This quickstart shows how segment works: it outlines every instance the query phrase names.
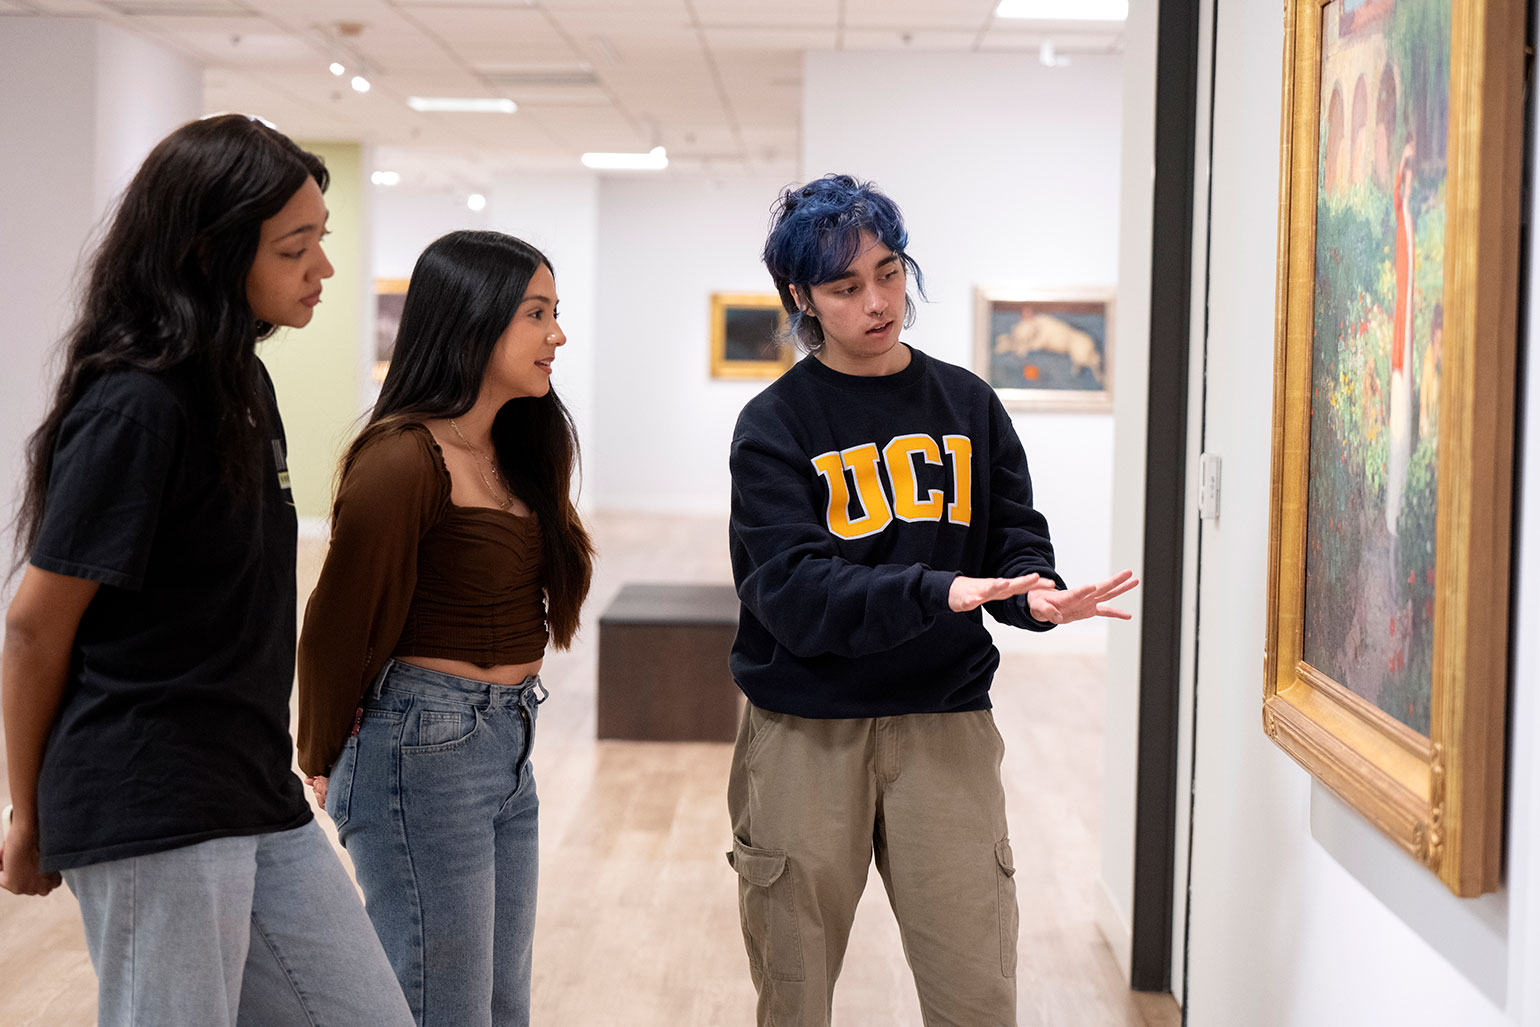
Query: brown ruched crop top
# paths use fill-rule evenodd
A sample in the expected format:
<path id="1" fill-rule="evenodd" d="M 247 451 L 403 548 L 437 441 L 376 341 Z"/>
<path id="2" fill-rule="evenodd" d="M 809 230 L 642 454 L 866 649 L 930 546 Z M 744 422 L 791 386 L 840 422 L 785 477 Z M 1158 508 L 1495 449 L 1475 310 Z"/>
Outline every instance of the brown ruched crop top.
<path id="1" fill-rule="evenodd" d="M 326 774 L 343 747 L 363 693 L 393 655 L 447 658 L 487 665 L 530 663 L 542 658 L 548 637 L 543 600 L 540 529 L 535 516 L 521 517 L 496 509 L 451 504 L 451 480 L 436 441 L 426 427 L 413 424 L 370 441 L 345 470 L 333 513 L 331 544 L 317 586 L 307 605 L 298 653 L 299 700 L 298 743 L 300 767 L 307 775 Z"/>

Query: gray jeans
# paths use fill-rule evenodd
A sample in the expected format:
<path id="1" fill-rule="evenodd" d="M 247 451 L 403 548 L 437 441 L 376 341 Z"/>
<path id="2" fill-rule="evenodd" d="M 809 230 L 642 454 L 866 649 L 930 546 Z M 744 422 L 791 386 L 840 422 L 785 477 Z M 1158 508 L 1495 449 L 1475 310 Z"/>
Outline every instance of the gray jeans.
<path id="1" fill-rule="evenodd" d="M 91 958 L 99 979 L 99 1027 L 321 1027 L 364 1024 L 374 1027 L 412 1027 L 412 1016 L 356 892 L 318 825 L 313 821 L 297 829 L 254 836 L 222 838 L 154 854 L 110 861 L 63 872 L 80 905 Z"/>

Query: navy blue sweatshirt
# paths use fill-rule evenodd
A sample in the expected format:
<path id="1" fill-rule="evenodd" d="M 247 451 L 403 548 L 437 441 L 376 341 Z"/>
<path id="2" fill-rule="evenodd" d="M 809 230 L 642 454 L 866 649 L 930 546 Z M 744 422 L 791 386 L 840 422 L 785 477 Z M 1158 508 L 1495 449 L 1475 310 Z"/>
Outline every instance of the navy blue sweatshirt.
<path id="1" fill-rule="evenodd" d="M 1046 519 L 1033 508 L 1026 454 L 994 390 L 971 372 L 913 351 L 911 363 L 893 376 L 861 377 L 838 373 L 812 358 L 800 361 L 745 406 L 735 428 L 730 457 L 732 488 L 730 543 L 735 582 L 742 607 L 730 664 L 736 683 L 759 708 L 810 718 L 866 717 L 988 709 L 990 682 L 1000 659 L 978 610 L 957 614 L 949 609 L 948 592 L 955 576 L 1008 577 L 1037 572 L 1058 582 Z M 1052 627 L 1031 617 L 1023 595 L 985 605 L 1003 623 L 1034 630 Z"/>

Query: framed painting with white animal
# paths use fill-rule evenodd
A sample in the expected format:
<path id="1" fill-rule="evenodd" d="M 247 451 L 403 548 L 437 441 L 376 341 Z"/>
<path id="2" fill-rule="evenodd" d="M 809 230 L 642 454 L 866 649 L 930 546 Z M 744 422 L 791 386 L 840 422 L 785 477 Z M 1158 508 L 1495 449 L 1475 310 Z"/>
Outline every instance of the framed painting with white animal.
<path id="1" fill-rule="evenodd" d="M 990 286 L 975 289 L 975 371 L 995 388 L 1006 408 L 1019 411 L 1112 412 L 1110 377 L 1113 337 L 1113 291 L 1107 288 L 1046 290 L 1023 287 Z"/>
<path id="2" fill-rule="evenodd" d="M 1524 0 L 1288 0 L 1286 7 L 1267 630 L 1262 721 L 1269 738 L 1459 896 L 1481 895 L 1500 886 L 1509 613 L 1508 600 L 1525 44 Z"/>

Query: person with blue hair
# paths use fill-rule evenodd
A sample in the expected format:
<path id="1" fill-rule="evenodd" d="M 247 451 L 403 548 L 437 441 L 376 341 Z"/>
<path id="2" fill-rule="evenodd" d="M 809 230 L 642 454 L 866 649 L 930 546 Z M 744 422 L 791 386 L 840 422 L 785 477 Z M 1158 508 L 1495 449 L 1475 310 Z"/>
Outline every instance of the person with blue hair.
<path id="1" fill-rule="evenodd" d="M 1007 624 L 1035 631 L 1090 617 L 1130 618 L 1108 603 L 1138 585 L 1128 570 L 1098 584 L 1069 589 L 1057 572 L 1046 519 L 1036 510 L 1023 446 L 993 389 L 969 371 L 932 358 L 899 339 L 916 315 L 907 281 L 925 292 L 898 206 L 870 183 L 832 174 L 780 195 L 762 256 L 790 318 L 789 331 L 809 354 L 743 408 L 731 443 L 731 556 L 741 612 L 730 668 L 747 701 L 735 746 L 728 793 L 743 932 L 762 1025 L 826 1025 L 855 910 L 874 857 L 900 928 L 926 1025 L 1015 1025 L 1017 909 L 1000 766 L 1005 746 L 991 716 L 989 690 L 999 658 L 980 610 Z"/>

